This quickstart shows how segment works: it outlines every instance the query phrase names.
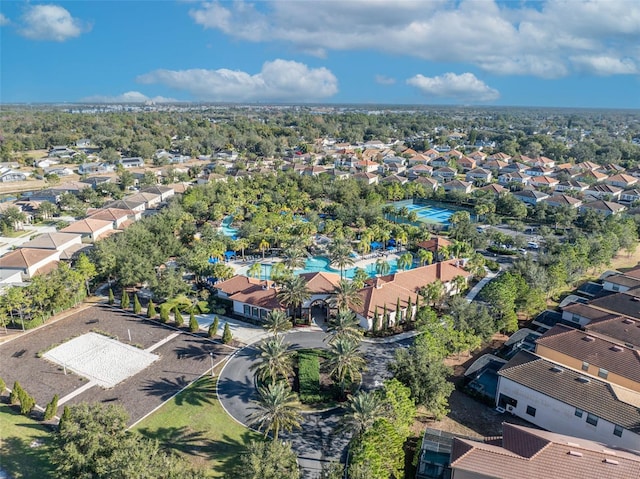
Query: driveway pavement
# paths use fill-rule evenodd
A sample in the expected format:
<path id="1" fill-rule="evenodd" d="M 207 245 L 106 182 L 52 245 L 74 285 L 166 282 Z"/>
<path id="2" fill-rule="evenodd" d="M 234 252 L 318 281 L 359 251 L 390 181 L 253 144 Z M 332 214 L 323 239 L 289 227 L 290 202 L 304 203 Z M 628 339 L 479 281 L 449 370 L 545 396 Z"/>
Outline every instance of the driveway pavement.
<path id="1" fill-rule="evenodd" d="M 333 461 L 344 460 L 349 439 L 347 434 L 333 434 L 342 414 L 340 408 L 329 411 L 305 414 L 301 429 L 287 434 L 282 434 L 282 438 L 291 442 L 303 472 L 303 477 L 311 479 L 319 478 L 323 466 Z M 249 417 L 256 409 L 255 403 L 257 396 L 253 373 L 250 368 L 257 358 L 258 352 L 254 346 L 247 346 L 233 354 L 221 372 L 218 382 L 218 398 L 225 409 L 236 421 L 249 426 Z M 367 390 L 382 386 L 382 381 L 391 377 L 386 365 L 393 359 L 395 349 L 408 346 L 413 338 L 405 338 L 393 343 L 380 343 L 362 342 L 361 347 L 369 367 L 363 376 L 362 387 Z M 286 340 L 291 344 L 293 349 L 314 348 L 327 348 L 326 333 L 318 331 L 294 331 L 287 334 Z"/>

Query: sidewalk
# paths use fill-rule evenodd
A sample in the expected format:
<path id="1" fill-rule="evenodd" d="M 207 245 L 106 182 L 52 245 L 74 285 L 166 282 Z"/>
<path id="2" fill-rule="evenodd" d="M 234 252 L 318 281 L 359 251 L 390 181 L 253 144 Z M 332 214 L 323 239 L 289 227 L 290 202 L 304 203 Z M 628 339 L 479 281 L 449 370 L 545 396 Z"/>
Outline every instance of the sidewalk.
<path id="1" fill-rule="evenodd" d="M 473 301 L 473 300 L 486 284 L 497 276 L 497 273 L 487 270 L 487 275 L 481 280 L 470 290 L 466 296 L 466 300 L 469 302 Z"/>
<path id="2" fill-rule="evenodd" d="M 375 344 L 389 344 L 412 338 L 423 333 L 419 331 L 414 330 L 383 338 L 366 338 L 362 339 L 362 342 L 370 343 Z"/>

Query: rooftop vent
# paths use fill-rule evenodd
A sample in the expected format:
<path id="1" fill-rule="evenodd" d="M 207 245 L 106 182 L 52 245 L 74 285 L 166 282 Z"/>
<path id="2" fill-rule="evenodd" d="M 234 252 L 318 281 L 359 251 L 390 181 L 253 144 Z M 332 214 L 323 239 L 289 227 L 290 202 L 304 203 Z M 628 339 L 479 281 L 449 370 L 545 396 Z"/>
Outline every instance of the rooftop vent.
<path id="1" fill-rule="evenodd" d="M 619 352 L 623 351 L 623 349 L 622 347 L 618 345 L 615 345 L 610 348 L 613 351 Z"/>
<path id="2" fill-rule="evenodd" d="M 584 339 L 583 340 L 588 342 L 592 342 L 596 339 L 590 336 L 586 336 L 582 338 Z"/>
<path id="3" fill-rule="evenodd" d="M 578 457 L 582 457 L 584 455 L 580 452 L 571 450 L 567 453 L 570 455 Z"/>
<path id="4" fill-rule="evenodd" d="M 630 319 L 625 319 L 624 318 L 623 323 L 628 324 L 634 324 L 634 321 Z"/>
<path id="5" fill-rule="evenodd" d="M 631 301 L 640 302 L 640 297 L 633 296 L 631 299 Z"/>
<path id="6" fill-rule="evenodd" d="M 565 371 L 561 368 L 562 367 L 557 366 L 553 366 L 550 370 L 557 373 Z"/>
<path id="7" fill-rule="evenodd" d="M 619 464 L 619 461 L 607 458 L 605 458 L 603 462 L 608 464 L 617 465 Z"/>
<path id="8" fill-rule="evenodd" d="M 585 383 L 589 383 L 590 381 L 590 379 L 586 377 L 582 376 L 580 376 L 576 379 L 578 382 Z"/>
<path id="9" fill-rule="evenodd" d="M 569 442 L 568 440 L 567 444 L 568 446 L 573 447 L 580 447 L 580 444 L 573 442 Z"/>

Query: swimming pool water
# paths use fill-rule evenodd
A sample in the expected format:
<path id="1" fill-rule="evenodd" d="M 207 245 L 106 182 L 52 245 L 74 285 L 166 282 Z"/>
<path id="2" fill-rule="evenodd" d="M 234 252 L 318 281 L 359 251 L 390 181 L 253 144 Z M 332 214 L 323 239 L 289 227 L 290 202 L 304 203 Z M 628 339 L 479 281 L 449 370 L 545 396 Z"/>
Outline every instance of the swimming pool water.
<path id="1" fill-rule="evenodd" d="M 221 225 L 218 229 L 220 231 L 225 235 L 235 240 L 238 238 L 238 229 L 230 227 L 233 221 L 233 216 L 229 215 L 222 220 Z"/>
<path id="2" fill-rule="evenodd" d="M 298 274 L 314 272 L 325 272 L 337 274 L 340 274 L 340 270 L 336 267 L 332 267 L 328 258 L 321 256 L 318 256 L 307 259 L 304 269 L 295 269 L 295 274 Z M 270 278 L 272 265 L 263 263 L 261 279 Z M 376 272 L 375 263 L 372 263 L 363 268 L 371 278 L 376 276 Z M 390 266 L 389 275 L 398 271 L 396 259 L 391 259 L 387 261 Z M 350 279 L 354 277 L 357 268 L 344 269 L 344 277 Z M 244 269 L 244 268 L 237 272 L 240 274 L 246 274 L 248 268 Z"/>

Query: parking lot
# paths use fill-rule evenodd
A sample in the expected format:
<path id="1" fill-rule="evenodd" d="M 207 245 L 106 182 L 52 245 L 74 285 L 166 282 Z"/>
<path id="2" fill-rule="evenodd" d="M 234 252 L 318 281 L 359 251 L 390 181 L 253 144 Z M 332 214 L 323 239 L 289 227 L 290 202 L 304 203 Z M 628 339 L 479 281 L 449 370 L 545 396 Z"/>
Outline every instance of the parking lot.
<path id="1" fill-rule="evenodd" d="M 138 420 L 210 369 L 212 363 L 218 363 L 233 350 L 201 336 L 178 331 L 156 322 L 148 321 L 103 305 L 95 305 L 0 345 L 0 376 L 10 388 L 17 379 L 26 391 L 34 396 L 38 405 L 43 407 L 50 401 L 54 394 L 58 394 L 62 404 L 74 404 L 85 401 L 122 404 L 130 415 L 130 424 Z M 160 358 L 141 371 L 109 389 L 90 384 L 88 379 L 79 376 L 41 357 L 48 349 L 92 331 L 114 338 L 142 349 L 152 349 Z M 118 367 L 117 361 L 112 367 Z"/>

